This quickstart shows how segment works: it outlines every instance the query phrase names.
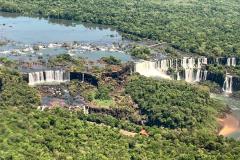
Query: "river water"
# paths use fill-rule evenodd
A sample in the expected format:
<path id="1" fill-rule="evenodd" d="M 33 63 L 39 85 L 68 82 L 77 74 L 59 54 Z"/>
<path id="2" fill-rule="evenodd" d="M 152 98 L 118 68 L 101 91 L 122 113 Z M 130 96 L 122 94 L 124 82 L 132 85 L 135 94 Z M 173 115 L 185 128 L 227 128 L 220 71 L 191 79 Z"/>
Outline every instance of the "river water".
<path id="1" fill-rule="evenodd" d="M 74 21 L 67 20 L 47 19 L 21 16 L 17 14 L 10 13 L 0 12 L 0 40 L 6 39 L 11 41 L 8 44 L 0 47 L 0 57 L 7 57 L 11 59 L 18 60 L 27 59 L 30 57 L 31 60 L 37 59 L 38 56 L 48 57 L 53 56 L 60 54 L 67 53 L 85 58 L 92 60 L 97 60 L 102 57 L 111 55 L 123 61 L 131 60 L 130 56 L 121 52 L 117 49 L 112 47 L 113 45 L 118 46 L 127 42 L 123 41 L 121 35 L 117 31 L 112 29 L 105 26 L 96 25 L 90 24 L 84 24 Z M 42 49 L 38 51 L 32 51 L 31 46 L 38 44 L 44 45 L 48 45 L 52 43 L 56 44 L 61 44 L 66 43 L 71 43 L 76 42 L 81 43 L 81 47 L 70 51 L 65 48 L 60 46 L 54 47 L 49 47 Z M 88 47 L 91 45 L 98 46 L 98 48 L 104 48 L 96 50 L 83 49 Z"/>
<path id="2" fill-rule="evenodd" d="M 106 27 L 86 24 L 82 24 L 75 21 L 64 20 L 48 19 L 34 18 L 19 16 L 18 14 L 14 14 L 10 13 L 0 12 L 0 24 L 1 38 L 6 38 L 18 42 L 22 42 L 28 44 L 41 43 L 64 42 L 73 41 L 77 41 L 95 43 L 108 43 L 117 42 L 115 43 L 121 42 L 121 35 L 116 31 Z"/>
<path id="3" fill-rule="evenodd" d="M 233 98 L 229 97 L 225 95 L 217 94 L 211 94 L 211 97 L 223 102 L 223 103 L 231 108 L 231 112 L 230 116 L 234 118 L 230 118 L 233 119 L 228 122 L 232 124 L 228 124 L 231 126 L 235 126 L 234 125 L 233 123 L 236 123 L 237 125 L 237 126 L 235 125 L 236 128 L 235 131 L 227 135 L 227 137 L 235 138 L 236 139 L 240 139 L 240 125 L 239 127 L 240 121 L 240 101 Z"/>

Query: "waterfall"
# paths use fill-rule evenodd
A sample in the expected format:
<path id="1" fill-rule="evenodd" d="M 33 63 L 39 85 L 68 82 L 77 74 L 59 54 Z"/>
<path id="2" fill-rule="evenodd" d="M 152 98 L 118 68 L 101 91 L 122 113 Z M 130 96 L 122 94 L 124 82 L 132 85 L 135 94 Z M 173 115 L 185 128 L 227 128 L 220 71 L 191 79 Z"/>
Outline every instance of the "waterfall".
<path id="1" fill-rule="evenodd" d="M 236 65 L 236 58 L 234 57 L 230 58 L 227 58 L 227 66 L 231 66 L 235 67 Z"/>
<path id="2" fill-rule="evenodd" d="M 232 59 L 232 66 L 235 67 L 236 65 L 236 58 L 234 56 Z"/>
<path id="3" fill-rule="evenodd" d="M 203 57 L 203 59 L 202 64 L 203 64 L 207 65 L 208 63 L 208 59 L 205 57 Z"/>
<path id="4" fill-rule="evenodd" d="M 232 76 L 228 74 L 227 74 L 225 78 L 225 80 L 223 86 L 223 90 L 225 93 L 226 94 L 231 94 L 232 92 L 232 82 L 233 84 Z"/>
<path id="5" fill-rule="evenodd" d="M 202 61 L 201 63 L 201 58 L 198 58 L 197 68 L 200 69 L 201 67 Z"/>
<path id="6" fill-rule="evenodd" d="M 207 76 L 208 72 L 206 69 L 204 72 L 203 81 L 206 81 L 207 80 Z"/>
<path id="7" fill-rule="evenodd" d="M 159 61 L 161 62 L 161 68 L 160 69 L 165 72 L 169 70 L 167 69 L 169 69 L 167 64 L 167 60 L 166 59 L 164 60 Z"/>
<path id="8" fill-rule="evenodd" d="M 181 80 L 180 74 L 181 73 L 177 72 L 177 80 Z"/>
<path id="9" fill-rule="evenodd" d="M 144 61 L 144 60 L 137 62 L 135 62 L 135 71 L 142 75 L 149 77 L 159 77 L 164 78 L 171 79 L 170 75 L 168 75 L 168 72 L 170 68 L 175 69 L 175 72 L 177 77 L 174 77 L 178 80 L 184 80 L 191 83 L 194 82 L 198 82 L 205 81 L 207 80 L 208 72 L 206 69 L 204 71 L 204 65 L 206 65 L 210 62 L 208 62 L 208 58 L 204 57 L 200 57 L 196 58 L 192 57 L 184 57 L 181 59 L 164 59 L 157 61 Z M 227 63 L 233 66 L 236 65 L 236 59 L 234 58 L 229 58 Z M 181 78 L 179 68 L 183 69 L 184 73 Z M 216 59 L 217 63 L 221 62 L 220 61 L 220 58 Z"/>
<path id="10" fill-rule="evenodd" d="M 227 58 L 223 57 L 219 57 L 215 59 L 209 59 L 205 57 L 183 57 L 180 59 L 164 59 L 156 61 L 146 61 L 142 60 L 142 61 L 135 62 L 135 71 L 142 75 L 146 76 L 147 77 L 157 77 L 167 79 L 172 79 L 171 76 L 176 80 L 184 80 L 189 83 L 200 82 L 212 79 L 214 81 L 214 77 L 212 78 L 213 75 L 210 72 L 209 74 L 207 68 L 205 65 L 209 64 L 213 64 L 226 65 L 234 67 L 237 65 L 237 61 L 235 57 L 231 57 Z M 231 94 L 233 91 L 233 78 L 231 75 L 227 74 L 225 78 L 224 85 L 223 83 L 222 90 L 227 94 Z M 174 75 L 169 75 L 170 71 L 172 71 L 175 70 Z M 41 81 L 41 78 L 36 78 L 34 79 L 40 79 L 37 81 Z M 37 77 L 41 77 L 41 75 L 37 75 Z M 174 70 L 169 70 L 170 68 Z M 32 74 L 32 78 L 33 80 L 33 76 Z"/>
<path id="11" fill-rule="evenodd" d="M 64 72 L 62 71 L 58 71 L 60 70 L 54 72 L 54 81 L 59 82 L 64 82 L 65 81 L 64 76 Z M 47 80 L 46 79 L 46 81 L 47 81 Z"/>
<path id="12" fill-rule="evenodd" d="M 32 72 L 34 73 L 29 73 L 29 85 L 33 85 L 37 84 L 45 82 L 44 81 L 44 73 L 42 72 Z"/>
<path id="13" fill-rule="evenodd" d="M 85 76 L 84 72 L 82 75 L 82 82 L 84 82 Z"/>
<path id="14" fill-rule="evenodd" d="M 216 64 L 219 65 L 219 58 L 216 58 Z"/>
<path id="15" fill-rule="evenodd" d="M 195 66 L 195 59 L 194 58 L 190 58 L 189 60 L 188 58 L 188 67 L 190 68 L 194 68 Z"/>
<path id="16" fill-rule="evenodd" d="M 168 71 L 167 60 L 162 60 L 159 62 L 147 61 L 143 61 L 135 62 L 135 71 L 138 73 L 147 77 L 158 77 L 166 79 L 171 79 L 171 77 L 165 73 Z"/>
<path id="17" fill-rule="evenodd" d="M 196 63 L 195 65 L 195 60 L 194 58 L 184 57 L 183 56 L 182 65 L 183 69 L 184 67 L 185 73 L 185 81 L 188 82 L 193 82 L 194 80 L 193 81 L 194 77 L 194 70 Z"/>
<path id="18" fill-rule="evenodd" d="M 189 68 L 185 69 L 185 81 L 187 82 L 191 82 L 189 83 L 193 82 L 193 68 Z"/>
<path id="19" fill-rule="evenodd" d="M 194 81 L 198 82 L 202 81 L 202 72 L 200 68 L 198 68 L 196 76 L 196 80 Z"/>
<path id="20" fill-rule="evenodd" d="M 169 59 L 169 68 L 172 68 L 173 63 L 172 59 Z"/>
<path id="21" fill-rule="evenodd" d="M 29 73 L 28 76 L 29 74 L 29 85 L 35 85 L 47 83 L 60 83 L 68 81 L 70 81 L 70 73 L 68 72 L 66 72 L 62 70 L 58 70 L 54 71 L 55 70 L 48 70 L 50 71 L 45 71 Z M 44 78 L 44 74 L 45 72 L 45 76 Z"/>
<path id="22" fill-rule="evenodd" d="M 188 58 L 187 57 L 183 57 L 182 62 L 182 66 L 183 68 L 187 68 L 188 66 L 187 67 L 187 62 Z"/>
<path id="23" fill-rule="evenodd" d="M 54 74 L 55 76 L 54 71 L 50 70 L 51 71 L 45 71 L 46 77 L 46 82 L 53 82 L 55 78 Z"/>
<path id="24" fill-rule="evenodd" d="M 231 58 L 227 58 L 227 66 L 231 66 Z"/>
<path id="25" fill-rule="evenodd" d="M 207 70 L 203 71 L 202 71 L 200 67 L 197 71 L 195 82 L 196 82 L 206 81 L 207 80 L 207 76 L 208 72 Z"/>

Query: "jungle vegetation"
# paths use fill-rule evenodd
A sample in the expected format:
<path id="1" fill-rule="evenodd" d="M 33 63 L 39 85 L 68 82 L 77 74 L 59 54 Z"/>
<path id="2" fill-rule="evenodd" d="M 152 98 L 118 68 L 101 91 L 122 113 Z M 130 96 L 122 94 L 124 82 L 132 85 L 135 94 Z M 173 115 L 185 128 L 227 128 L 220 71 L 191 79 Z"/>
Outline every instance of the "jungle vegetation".
<path id="1" fill-rule="evenodd" d="M 108 56 L 110 57 L 103 57 L 102 60 L 106 63 L 110 65 L 120 65 L 121 64 L 121 60 L 117 59 L 113 56 Z"/>
<path id="2" fill-rule="evenodd" d="M 211 99 L 210 98 L 210 92 L 208 87 L 204 86 L 190 85 L 185 82 L 180 81 L 175 81 L 157 80 L 141 77 L 136 76 L 131 79 L 126 88 L 126 93 L 130 94 L 133 99 L 139 106 L 142 114 L 146 114 L 148 116 L 147 125 L 156 125 L 160 127 L 164 127 L 173 129 L 180 128 L 199 128 L 208 126 L 209 128 L 214 127 L 214 120 L 220 112 L 224 110 L 224 105 L 221 104 Z M 213 123 L 208 123 L 211 121 Z"/>
<path id="3" fill-rule="evenodd" d="M 56 67 L 57 66 L 61 67 L 64 67 L 71 71 L 78 72 L 84 71 L 85 70 L 84 66 L 84 62 L 82 58 L 81 57 L 75 58 L 71 57 L 69 54 L 65 53 L 65 54 L 58 55 L 55 57 L 53 57 L 48 60 L 48 64 L 46 64 L 50 67 L 54 67 L 52 66 Z"/>
<path id="4" fill-rule="evenodd" d="M 239 0 L 196 0 L 194 1 L 186 0 L 117 0 L 60 0 L 56 1 L 52 0 L 0 0 L 0 11 L 17 12 L 26 15 L 31 15 L 43 17 L 47 17 L 74 20 L 99 24 L 109 25 L 118 30 L 131 37 L 145 38 L 159 41 L 160 42 L 166 42 L 175 48 L 185 52 L 196 53 L 203 55 L 239 55 L 240 51 L 240 41 L 238 37 L 240 36 L 240 23 L 239 19 L 240 13 L 240 5 Z"/>
<path id="5" fill-rule="evenodd" d="M 133 160 L 148 159 L 171 159 L 184 160 L 201 159 L 205 160 L 214 159 L 218 160 L 239 159 L 240 155 L 240 142 L 235 140 L 217 136 L 217 128 L 216 117 L 226 109 L 222 104 L 211 99 L 207 85 L 203 86 L 190 85 L 184 82 L 157 80 L 134 75 L 130 77 L 124 92 L 129 95 L 138 106 L 142 115 L 147 117 L 145 123 L 141 125 L 104 114 L 93 114 L 85 115 L 80 111 L 71 111 L 61 108 L 43 111 L 37 110 L 40 100 L 38 92 L 35 88 L 29 87 L 18 72 L 0 67 L 0 159 L 112 159 L 129 159 Z M 21 13 L 27 15 L 75 20 L 100 24 L 110 25 L 132 38 L 146 38 L 168 43 L 173 47 L 182 51 L 206 55 L 240 55 L 240 42 L 238 38 L 240 34 L 239 23 L 239 12 L 240 4 L 238 0 L 198 0 L 194 1 L 186 0 L 88 0 L 0 0 L 0 10 L 4 11 Z M 109 87 L 101 86 L 87 96 L 90 101 L 96 99 L 107 100 L 111 97 Z M 70 62 L 80 67 L 72 70 L 82 70 L 81 60 L 75 61 L 65 54 L 52 60 L 52 65 L 68 65 Z M 147 58 L 148 51 L 144 49 L 137 50 L 134 54 L 140 58 Z M 83 86 L 77 83 L 70 86 L 75 89 L 70 94 L 80 93 Z M 120 129 L 137 133 L 134 137 L 121 134 Z M 150 136 L 144 136 L 138 133 L 143 127 Z M 222 71 L 222 69 L 212 65 L 212 70 Z M 2 59 L 3 63 L 10 63 Z"/>
<path id="6" fill-rule="evenodd" d="M 35 107 L 39 105 L 40 103 L 40 98 L 38 93 L 37 90 L 33 89 L 28 86 L 27 82 L 23 80 L 21 75 L 16 71 L 0 67 L 0 79 L 1 83 L 0 96 L 0 106 L 18 106 L 31 107 Z"/>
<path id="7" fill-rule="evenodd" d="M 131 51 L 129 51 L 131 55 L 137 58 L 144 59 L 146 60 L 150 58 L 151 53 L 150 49 L 145 46 L 136 46 L 138 45 L 134 46 L 129 50 Z"/>
<path id="8" fill-rule="evenodd" d="M 36 106 L 39 104 L 39 98 L 37 92 L 34 88 L 27 86 L 19 73 L 1 68 L 0 73 L 0 77 L 2 84 L 2 88 L 0 94 L 1 99 L 0 110 L 0 159 L 92 159 L 132 159 L 136 160 L 145 159 L 175 159 L 179 160 L 194 159 L 216 159 L 220 160 L 231 159 L 238 159 L 240 155 L 240 142 L 230 139 L 226 139 L 221 136 L 217 136 L 210 126 L 213 118 L 210 113 L 217 113 L 223 107 L 213 107 L 207 89 L 194 86 L 189 86 L 184 83 L 173 83 L 166 81 L 158 81 L 151 79 L 136 76 L 132 77 L 130 82 L 127 87 L 127 91 L 140 106 L 142 110 L 148 110 L 142 114 L 147 114 L 150 120 L 158 126 L 139 125 L 123 120 L 117 119 L 108 115 L 100 114 L 93 114 L 85 115 L 80 111 L 72 111 L 60 108 L 42 111 L 38 110 Z M 169 116 L 168 120 L 158 124 L 157 116 L 168 114 L 164 109 L 167 105 L 169 112 L 174 111 L 173 116 Z M 186 124 L 181 119 L 188 114 L 180 109 L 185 107 L 187 111 L 192 113 Z M 121 133 L 120 129 L 137 133 L 134 137 L 130 137 Z M 149 136 L 138 134 L 142 127 L 147 131 Z M 194 113 L 196 108 L 201 106 L 203 113 Z M 141 89 L 136 85 L 141 82 L 143 85 Z M 165 91 L 167 89 L 171 90 L 172 94 Z M 197 102 L 191 108 L 192 102 Z M 177 94 L 180 92 L 182 92 L 178 98 Z M 190 94 L 193 99 L 189 101 Z M 160 93 L 156 88 L 164 92 Z M 154 107 L 149 106 L 150 102 Z M 152 98 L 148 97 L 151 93 Z M 205 124 L 207 120 L 209 125 Z M 142 97 L 142 95 L 146 96 L 147 98 Z M 180 97 L 181 101 L 177 102 Z M 168 98 L 172 97 L 172 101 Z M 163 104 L 159 104 L 160 100 Z M 179 127 L 174 126 L 179 124 Z M 133 92 L 138 91 L 138 93 Z"/>

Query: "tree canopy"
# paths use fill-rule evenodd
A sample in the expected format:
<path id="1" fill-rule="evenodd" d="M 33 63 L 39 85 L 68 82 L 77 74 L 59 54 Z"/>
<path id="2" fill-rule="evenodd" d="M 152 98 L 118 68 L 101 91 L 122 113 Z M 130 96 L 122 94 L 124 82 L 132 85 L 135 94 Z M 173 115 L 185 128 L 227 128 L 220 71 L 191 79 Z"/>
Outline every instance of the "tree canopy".
<path id="1" fill-rule="evenodd" d="M 210 99 L 210 94 L 208 87 L 190 85 L 185 82 L 174 81 L 158 80 L 151 79 L 142 77 L 134 77 L 128 84 L 126 88 L 126 93 L 129 93 L 131 96 L 139 106 L 142 112 L 142 114 L 146 114 L 148 117 L 148 125 L 154 125 L 161 126 L 174 129 L 175 128 L 189 128 L 205 126 L 210 125 L 209 121 L 215 122 L 214 118 L 220 110 L 224 109 L 224 106 Z"/>
<path id="2" fill-rule="evenodd" d="M 92 159 L 176 159 L 180 160 L 193 159 L 216 159 L 220 160 L 231 159 L 238 159 L 240 156 L 240 142 L 230 139 L 226 139 L 221 136 L 217 136 L 210 126 L 215 125 L 211 120 L 210 112 L 217 114 L 217 112 L 223 108 L 217 104 L 214 108 L 209 97 L 208 89 L 191 86 L 181 82 L 175 83 L 167 81 L 158 81 L 151 79 L 135 76 L 131 78 L 126 90 L 140 106 L 142 111 L 149 109 L 142 114 L 147 114 L 153 123 L 157 122 L 157 117 L 165 112 L 164 107 L 167 106 L 169 110 L 173 115 L 169 115 L 169 120 L 161 123 L 160 127 L 148 126 L 143 126 L 123 120 L 117 119 L 109 115 L 101 114 L 93 114 L 85 115 L 80 111 L 71 111 L 66 109 L 60 108 L 42 111 L 35 109 L 39 102 L 39 98 L 35 89 L 28 86 L 22 79 L 19 73 L 1 68 L 0 73 L 2 88 L 0 92 L 1 101 L 0 106 L 0 159 Z M 120 128 L 128 131 L 132 131 L 136 133 L 135 137 L 130 137 L 121 133 Z M 187 113 L 180 108 L 184 108 L 191 113 L 189 121 L 182 121 L 182 116 L 184 117 Z M 142 127 L 147 131 L 149 136 L 138 134 Z M 194 118 L 199 127 L 194 126 L 190 123 Z M 137 86 L 139 82 L 143 83 L 142 87 Z M 7 93 L 13 97 L 4 96 Z M 171 90 L 172 94 L 166 91 Z M 192 106 L 193 102 L 198 103 Z M 141 97 L 143 94 L 147 98 Z M 174 126 L 179 124 L 179 128 Z M 205 124 L 207 120 L 209 125 Z M 188 126 L 193 126 L 192 128 L 188 128 Z M 150 102 L 153 106 L 149 106 Z M 197 108 L 199 113 L 195 110 Z"/>

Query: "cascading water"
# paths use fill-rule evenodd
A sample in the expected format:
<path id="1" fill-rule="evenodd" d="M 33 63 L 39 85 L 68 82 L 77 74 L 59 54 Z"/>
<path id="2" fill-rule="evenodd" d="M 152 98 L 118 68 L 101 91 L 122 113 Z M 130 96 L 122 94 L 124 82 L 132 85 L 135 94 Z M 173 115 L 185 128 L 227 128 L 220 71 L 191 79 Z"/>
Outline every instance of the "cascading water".
<path id="1" fill-rule="evenodd" d="M 196 80 L 194 81 L 199 82 L 202 80 L 202 72 L 200 68 L 198 68 L 196 76 Z"/>
<path id="2" fill-rule="evenodd" d="M 168 70 L 167 61 L 168 60 L 163 60 L 159 62 L 148 61 L 144 61 L 136 62 L 135 65 L 135 71 L 142 75 L 146 76 L 147 77 L 158 77 L 166 79 L 171 79 L 171 77 L 166 74 L 167 70 Z"/>
<path id="3" fill-rule="evenodd" d="M 45 82 L 44 81 L 44 73 L 42 72 L 32 72 L 34 73 L 29 73 L 29 85 L 33 85 L 37 84 Z"/>
<path id="4" fill-rule="evenodd" d="M 62 70 L 58 70 L 54 71 L 55 70 L 48 70 L 50 71 L 45 71 L 29 73 L 28 76 L 29 74 L 29 85 L 35 85 L 47 83 L 60 83 L 68 81 L 70 81 L 70 73 L 68 72 L 66 72 Z M 45 73 L 45 77 L 44 75 Z"/>
<path id="5" fill-rule="evenodd" d="M 168 71 L 168 67 L 167 63 L 168 63 L 166 59 L 164 60 L 162 60 L 160 61 L 161 65 L 160 69 L 164 72 Z M 170 64 L 170 63 L 169 62 L 169 64 Z"/>
<path id="6" fill-rule="evenodd" d="M 232 92 L 232 82 L 233 84 L 232 76 L 228 74 L 227 74 L 225 78 L 225 80 L 223 86 L 223 90 L 225 93 L 226 94 L 231 94 Z"/>
<path id="7" fill-rule="evenodd" d="M 235 67 L 236 65 L 236 58 L 234 57 L 230 58 L 227 58 L 227 66 L 231 66 Z"/>
<path id="8" fill-rule="evenodd" d="M 219 65 L 219 58 L 217 56 L 216 60 L 215 60 L 217 65 Z"/>
<path id="9" fill-rule="evenodd" d="M 207 79 L 208 71 L 206 70 L 205 69 L 203 77 L 203 81 L 206 81 Z"/>
<path id="10" fill-rule="evenodd" d="M 199 57 L 198 59 L 197 68 L 200 69 L 202 67 L 201 63 L 201 59 Z"/>
<path id="11" fill-rule="evenodd" d="M 193 82 L 193 68 L 186 68 L 185 71 L 185 81 L 190 83 Z"/>
<path id="12" fill-rule="evenodd" d="M 197 61 L 197 71 L 196 75 L 195 82 L 199 82 L 202 81 L 202 76 L 203 78 L 202 73 L 202 69 L 201 71 L 202 65 L 203 63 L 204 65 L 207 61 L 207 59 L 205 58 L 198 58 Z"/>
<path id="13" fill-rule="evenodd" d="M 180 74 L 181 73 L 177 72 L 177 80 L 181 80 Z"/>
<path id="14" fill-rule="evenodd" d="M 203 64 L 207 65 L 208 64 L 208 60 L 205 56 L 204 58 L 203 56 L 202 63 Z"/>
<path id="15" fill-rule="evenodd" d="M 232 59 L 232 66 L 235 67 L 236 65 L 236 58 L 234 56 Z"/>
<path id="16" fill-rule="evenodd" d="M 188 58 L 187 57 L 183 57 L 182 62 L 182 66 L 183 68 L 187 68 L 188 67 L 187 62 Z"/>
<path id="17" fill-rule="evenodd" d="M 173 64 L 173 63 L 172 59 L 169 59 L 169 68 L 172 68 Z"/>
<path id="18" fill-rule="evenodd" d="M 53 82 L 55 80 L 55 76 L 53 75 L 55 75 L 55 71 L 51 70 L 49 71 L 45 71 L 46 76 L 46 80 L 45 78 L 46 82 Z"/>
<path id="19" fill-rule="evenodd" d="M 231 58 L 227 58 L 227 66 L 231 66 Z"/>
<path id="20" fill-rule="evenodd" d="M 194 81 L 194 73 L 195 63 L 195 59 L 193 58 L 183 57 L 182 64 L 183 69 L 184 67 L 185 73 L 185 80 L 186 82 L 190 82 L 190 83 Z"/>
<path id="21" fill-rule="evenodd" d="M 184 57 L 181 59 L 164 59 L 157 61 L 140 61 L 135 63 L 135 71 L 141 74 L 142 75 L 149 77 L 158 77 L 167 79 L 171 79 L 171 76 L 167 74 L 169 74 L 170 69 L 174 69 L 175 71 L 176 77 L 175 75 L 176 80 L 184 80 L 191 83 L 194 82 L 200 82 L 205 81 L 208 79 L 208 75 L 211 76 L 211 74 L 208 74 L 208 70 L 205 69 L 205 65 L 209 63 L 207 58 L 205 57 L 200 57 L 196 58 L 192 57 Z M 232 85 L 233 81 L 231 76 L 229 75 L 228 74 L 225 80 L 223 90 L 227 93 L 232 93 Z M 236 58 L 232 57 L 227 59 L 227 65 L 234 66 L 236 66 Z M 220 58 L 216 58 L 215 60 L 210 62 L 211 63 L 221 64 L 225 62 Z M 182 70 L 179 69 L 183 69 L 183 73 Z"/>

